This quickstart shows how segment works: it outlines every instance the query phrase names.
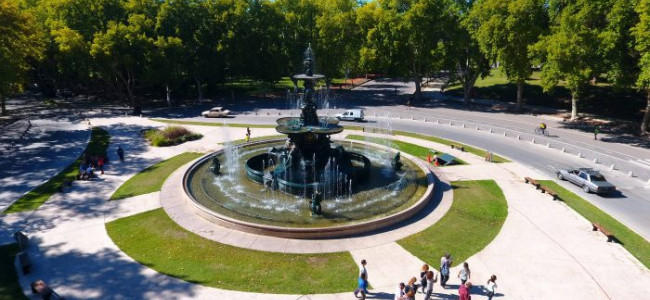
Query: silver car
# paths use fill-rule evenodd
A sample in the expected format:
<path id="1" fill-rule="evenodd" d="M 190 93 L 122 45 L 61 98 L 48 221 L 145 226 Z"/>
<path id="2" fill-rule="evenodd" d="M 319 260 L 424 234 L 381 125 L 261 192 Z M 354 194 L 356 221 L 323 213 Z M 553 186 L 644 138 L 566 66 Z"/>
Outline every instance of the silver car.
<path id="1" fill-rule="evenodd" d="M 605 177 L 595 170 L 588 168 L 578 168 L 574 169 L 558 169 L 556 173 L 559 180 L 567 180 L 581 187 L 587 193 L 593 192 L 598 194 L 614 192 L 616 189 L 614 185 L 606 181 Z"/>
<path id="2" fill-rule="evenodd" d="M 222 107 L 213 107 L 212 109 L 205 111 L 204 111 L 201 113 L 203 117 L 225 117 L 229 115 L 230 113 L 230 111 Z"/>

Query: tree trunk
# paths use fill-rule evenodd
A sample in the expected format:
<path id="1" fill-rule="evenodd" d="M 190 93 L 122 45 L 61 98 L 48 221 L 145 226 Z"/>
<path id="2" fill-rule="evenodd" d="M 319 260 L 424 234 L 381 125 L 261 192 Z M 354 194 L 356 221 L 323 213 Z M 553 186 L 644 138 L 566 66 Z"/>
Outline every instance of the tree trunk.
<path id="1" fill-rule="evenodd" d="M 577 91 L 573 92 L 572 93 L 572 105 L 571 116 L 571 120 L 576 120 L 578 117 L 578 110 L 579 92 Z"/>
<path id="2" fill-rule="evenodd" d="M 4 96 L 0 94 L 0 116 L 5 116 L 7 112 L 6 111 L 6 105 Z"/>
<path id="3" fill-rule="evenodd" d="M 466 81 L 463 85 L 464 87 L 464 98 L 465 104 L 469 104 L 471 100 L 471 91 L 473 86 L 474 85 L 469 82 Z"/>
<path id="4" fill-rule="evenodd" d="M 415 87 L 414 100 L 415 102 L 419 102 L 421 97 L 421 78 L 417 77 L 414 81 L 415 81 Z"/>
<path id="5" fill-rule="evenodd" d="M 524 103 L 523 94 L 524 85 L 524 81 L 522 80 L 521 80 L 517 82 L 517 108 L 520 109 L 521 109 Z"/>
<path id="6" fill-rule="evenodd" d="M 171 88 L 170 90 L 169 85 L 166 85 L 166 99 L 168 107 L 172 107 L 171 94 Z"/>
<path id="7" fill-rule="evenodd" d="M 198 76 L 194 76 L 195 81 L 197 86 L 198 98 L 198 102 L 202 104 L 203 98 L 202 84 L 200 79 Z"/>
<path id="8" fill-rule="evenodd" d="M 641 133 L 643 134 L 647 134 L 649 133 L 648 126 L 649 128 L 650 118 L 650 88 L 648 88 L 647 90 L 646 88 L 647 98 L 647 103 L 646 108 L 641 126 Z"/>

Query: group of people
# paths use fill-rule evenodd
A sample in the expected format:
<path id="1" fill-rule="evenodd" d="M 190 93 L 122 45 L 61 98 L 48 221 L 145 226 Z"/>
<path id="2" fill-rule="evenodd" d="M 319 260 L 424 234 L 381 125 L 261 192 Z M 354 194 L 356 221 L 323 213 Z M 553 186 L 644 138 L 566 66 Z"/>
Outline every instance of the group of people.
<path id="1" fill-rule="evenodd" d="M 441 259 L 440 266 L 438 275 L 428 264 L 424 264 L 421 269 L 418 277 L 412 277 L 406 284 L 403 282 L 399 283 L 398 289 L 395 294 L 394 300 L 414 300 L 420 288 L 425 300 L 432 299 L 434 284 L 440 280 L 440 285 L 443 289 L 447 289 L 447 283 L 449 280 L 452 261 L 451 256 L 447 253 Z M 473 284 L 469 281 L 471 278 L 471 273 L 468 262 L 464 262 L 462 267 L 458 272 L 457 276 L 461 283 L 458 290 L 459 300 L 471 300 L 470 290 Z M 360 266 L 358 282 L 358 286 L 354 293 L 355 297 L 365 299 L 368 293 L 367 289 L 368 285 L 368 272 L 366 268 L 367 262 L 363 259 Z M 492 274 L 483 287 L 487 299 L 491 300 L 495 293 L 497 276 Z"/>
<path id="2" fill-rule="evenodd" d="M 84 155 L 82 162 L 79 169 L 79 180 L 89 180 L 95 177 L 94 170 L 99 170 L 104 175 L 104 166 L 107 162 L 107 158 L 103 155 L 95 155 L 88 157 Z"/>

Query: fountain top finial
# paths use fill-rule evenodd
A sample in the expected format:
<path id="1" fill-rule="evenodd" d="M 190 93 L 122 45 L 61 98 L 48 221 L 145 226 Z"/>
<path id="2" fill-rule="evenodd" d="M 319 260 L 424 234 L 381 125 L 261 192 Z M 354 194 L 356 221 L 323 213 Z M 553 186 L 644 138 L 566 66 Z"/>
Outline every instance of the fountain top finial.
<path id="1" fill-rule="evenodd" d="M 304 58 L 305 74 L 308 76 L 313 76 L 314 72 L 314 65 L 315 61 L 314 57 L 314 53 L 311 47 L 311 43 L 310 42 L 307 48 L 304 53 Z"/>

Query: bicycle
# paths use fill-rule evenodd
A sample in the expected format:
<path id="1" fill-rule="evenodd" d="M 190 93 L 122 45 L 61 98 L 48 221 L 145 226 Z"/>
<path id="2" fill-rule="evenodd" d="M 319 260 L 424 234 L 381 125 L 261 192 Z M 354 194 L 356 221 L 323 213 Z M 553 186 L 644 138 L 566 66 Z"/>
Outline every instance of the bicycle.
<path id="1" fill-rule="evenodd" d="M 549 131 L 547 129 L 543 129 L 538 127 L 534 129 L 535 134 L 537 134 L 547 136 L 549 136 Z"/>

